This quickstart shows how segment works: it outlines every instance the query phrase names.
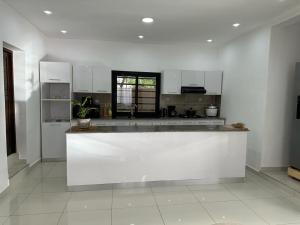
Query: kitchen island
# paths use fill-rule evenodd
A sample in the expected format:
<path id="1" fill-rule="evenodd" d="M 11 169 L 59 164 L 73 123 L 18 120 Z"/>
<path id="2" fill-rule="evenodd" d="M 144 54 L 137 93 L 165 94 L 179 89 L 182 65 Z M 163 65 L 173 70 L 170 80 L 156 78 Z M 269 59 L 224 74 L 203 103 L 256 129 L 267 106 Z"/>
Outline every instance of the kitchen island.
<path id="1" fill-rule="evenodd" d="M 248 129 L 239 129 L 223 126 L 204 126 L 200 125 L 188 126 L 178 126 L 108 126 L 104 127 L 100 126 L 94 127 L 88 130 L 83 130 L 73 127 L 66 133 L 67 147 L 67 183 L 70 189 L 91 188 L 96 185 L 111 184 L 125 184 L 129 183 L 140 184 L 145 184 L 149 182 L 171 182 L 169 181 L 184 182 L 216 183 L 223 180 L 236 179 L 243 179 L 245 174 L 247 137 Z"/>

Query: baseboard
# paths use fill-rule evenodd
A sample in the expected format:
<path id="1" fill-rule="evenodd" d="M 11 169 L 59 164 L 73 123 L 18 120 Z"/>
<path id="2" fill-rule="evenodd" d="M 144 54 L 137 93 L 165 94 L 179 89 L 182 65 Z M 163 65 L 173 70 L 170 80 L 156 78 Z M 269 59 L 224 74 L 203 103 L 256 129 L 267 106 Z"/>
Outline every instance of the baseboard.
<path id="1" fill-rule="evenodd" d="M 2 190 L 0 190 L 0 198 L 4 196 L 4 194 L 5 196 L 8 191 L 9 187 L 9 181 L 7 185 L 6 186 L 5 188 L 5 185 L 2 189 L 1 187 Z"/>
<path id="2" fill-rule="evenodd" d="M 255 173 L 259 173 L 261 171 L 257 169 L 252 167 L 253 166 L 246 165 L 246 169 L 247 168 L 250 170 Z"/>
<path id="3" fill-rule="evenodd" d="M 262 172 L 266 172 L 279 171 L 287 171 L 288 167 L 287 166 L 285 167 L 263 167 L 259 170 Z"/>
<path id="4" fill-rule="evenodd" d="M 243 177 L 238 177 L 234 178 L 223 178 L 211 179 L 193 180 L 189 180 L 167 181 L 155 181 L 137 182 L 125 183 L 103 184 L 81 185 L 74 185 L 68 186 L 68 190 L 72 192 L 83 191 L 89 191 L 113 189 L 118 188 L 116 189 L 125 188 L 138 188 L 143 187 L 164 186 L 168 186 L 172 185 L 173 186 L 192 185 L 213 184 L 235 183 L 241 183 L 245 182 L 245 178 Z"/>
<path id="5" fill-rule="evenodd" d="M 43 157 L 42 162 L 65 162 L 66 160 L 66 158 L 44 158 Z"/>
<path id="6" fill-rule="evenodd" d="M 37 164 L 41 162 L 41 159 L 39 159 L 35 161 L 28 166 L 31 168 L 32 168 L 36 166 Z"/>

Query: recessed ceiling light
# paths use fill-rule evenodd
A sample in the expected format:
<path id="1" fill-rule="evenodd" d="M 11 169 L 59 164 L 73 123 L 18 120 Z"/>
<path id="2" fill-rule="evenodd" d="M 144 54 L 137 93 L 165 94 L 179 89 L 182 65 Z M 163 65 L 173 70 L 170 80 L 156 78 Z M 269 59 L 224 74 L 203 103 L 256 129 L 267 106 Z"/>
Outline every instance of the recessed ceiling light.
<path id="1" fill-rule="evenodd" d="M 142 21 L 145 23 L 153 23 L 154 21 L 154 19 L 149 17 L 145 17 L 147 18 L 143 18 Z"/>
<path id="2" fill-rule="evenodd" d="M 63 34 L 67 34 L 68 33 L 67 30 L 61 30 L 62 35 Z"/>
<path id="3" fill-rule="evenodd" d="M 138 38 L 140 39 L 144 39 L 144 36 L 143 35 L 139 35 Z"/>
<path id="4" fill-rule="evenodd" d="M 43 12 L 47 15 L 51 15 L 52 13 L 52 11 L 48 10 L 44 10 Z"/>
<path id="5" fill-rule="evenodd" d="M 240 26 L 240 23 L 234 23 L 232 26 L 236 28 Z"/>
<path id="6" fill-rule="evenodd" d="M 212 39 L 208 39 L 207 42 L 210 43 L 214 41 Z"/>

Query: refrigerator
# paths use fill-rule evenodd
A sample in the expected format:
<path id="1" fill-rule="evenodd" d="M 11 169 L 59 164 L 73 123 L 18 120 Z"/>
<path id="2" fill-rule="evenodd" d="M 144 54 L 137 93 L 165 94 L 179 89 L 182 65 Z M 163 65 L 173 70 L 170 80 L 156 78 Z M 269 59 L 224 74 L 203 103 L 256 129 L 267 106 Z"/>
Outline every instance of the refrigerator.
<path id="1" fill-rule="evenodd" d="M 300 170 L 300 62 L 296 64 L 296 68 L 295 83 L 294 93 L 293 100 L 294 98 L 293 119 L 292 131 L 291 140 L 290 161 L 290 166 L 296 169 Z"/>

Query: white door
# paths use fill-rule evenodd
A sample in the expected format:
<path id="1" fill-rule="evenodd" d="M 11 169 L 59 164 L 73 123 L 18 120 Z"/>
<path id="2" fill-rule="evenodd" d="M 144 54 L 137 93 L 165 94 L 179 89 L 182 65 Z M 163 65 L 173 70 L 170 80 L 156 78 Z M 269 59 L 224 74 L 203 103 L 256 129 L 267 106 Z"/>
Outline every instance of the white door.
<path id="1" fill-rule="evenodd" d="M 80 65 L 76 65 L 74 66 L 73 81 L 73 92 L 88 93 L 92 93 L 93 83 L 93 76 L 92 69 L 90 66 Z"/>
<path id="2" fill-rule="evenodd" d="M 183 71 L 182 72 L 182 86 L 185 87 L 204 87 L 205 81 L 205 72 L 203 71 L 197 71 L 185 70 Z"/>
<path id="3" fill-rule="evenodd" d="M 40 78 L 41 82 L 56 83 L 71 83 L 72 69 L 72 65 L 68 63 L 60 62 L 40 62 Z"/>
<path id="4" fill-rule="evenodd" d="M 107 67 L 101 66 L 94 66 L 92 70 L 93 70 L 93 93 L 111 93 L 112 78 L 111 77 L 111 69 Z"/>
<path id="5" fill-rule="evenodd" d="M 65 133 L 70 127 L 70 123 L 43 123 L 42 126 L 42 155 L 43 159 L 65 159 L 66 157 L 66 138 Z"/>
<path id="6" fill-rule="evenodd" d="M 208 72 L 205 72 L 205 88 L 207 91 L 206 95 L 220 95 L 222 94 L 222 90 L 223 74 L 221 71 L 212 71 Z"/>
<path id="7" fill-rule="evenodd" d="M 179 70 L 165 70 L 162 74 L 162 83 L 161 94 L 176 95 L 182 94 L 181 93 L 181 71 Z"/>

